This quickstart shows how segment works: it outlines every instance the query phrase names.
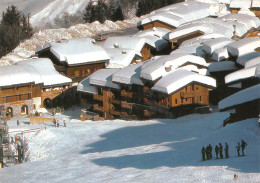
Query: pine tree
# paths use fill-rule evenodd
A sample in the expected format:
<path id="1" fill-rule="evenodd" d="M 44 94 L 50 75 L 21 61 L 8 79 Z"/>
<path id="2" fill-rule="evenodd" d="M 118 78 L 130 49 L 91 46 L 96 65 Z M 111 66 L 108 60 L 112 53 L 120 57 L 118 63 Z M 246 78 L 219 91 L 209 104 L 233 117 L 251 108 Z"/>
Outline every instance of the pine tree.
<path id="1" fill-rule="evenodd" d="M 95 21 L 94 18 L 94 5 L 93 7 L 92 3 L 89 2 L 85 9 L 85 13 L 83 15 L 83 20 L 88 23 L 91 23 Z"/>
<path id="2" fill-rule="evenodd" d="M 0 26 L 0 56 L 2 56 L 6 54 L 15 48 L 20 42 L 21 41 L 32 36 L 32 27 L 28 25 L 28 23 L 26 17 L 14 6 L 9 6 L 6 11 L 7 12 L 3 12 L 2 18 Z"/>
<path id="3" fill-rule="evenodd" d="M 118 5 L 118 3 L 114 1 L 113 0 L 110 4 L 109 11 L 110 16 L 109 19 L 115 22 L 116 21 L 120 20 L 120 21 L 124 20 L 124 16 L 120 5 Z"/>

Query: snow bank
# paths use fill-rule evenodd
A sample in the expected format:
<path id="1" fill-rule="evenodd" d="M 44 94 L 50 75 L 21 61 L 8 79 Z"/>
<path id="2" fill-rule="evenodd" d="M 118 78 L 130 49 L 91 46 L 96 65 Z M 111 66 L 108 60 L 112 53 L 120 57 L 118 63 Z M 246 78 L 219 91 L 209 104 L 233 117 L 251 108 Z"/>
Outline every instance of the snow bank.
<path id="1" fill-rule="evenodd" d="M 230 71 L 234 71 L 238 69 L 238 68 L 234 62 L 232 61 L 221 61 L 223 62 L 219 62 L 211 63 L 208 68 L 209 72 L 215 72 Z"/>
<path id="2" fill-rule="evenodd" d="M 86 78 L 80 82 L 77 86 L 77 91 L 79 91 L 92 94 L 97 94 L 98 92 L 97 88 L 93 86 L 90 85 L 90 77 L 88 77 Z"/>

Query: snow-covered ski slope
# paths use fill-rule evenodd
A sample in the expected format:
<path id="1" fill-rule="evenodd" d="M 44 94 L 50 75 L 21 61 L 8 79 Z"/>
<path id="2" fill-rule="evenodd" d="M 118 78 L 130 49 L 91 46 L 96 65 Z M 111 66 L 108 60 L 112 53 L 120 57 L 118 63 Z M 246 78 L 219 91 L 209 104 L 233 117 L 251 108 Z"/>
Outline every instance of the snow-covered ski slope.
<path id="1" fill-rule="evenodd" d="M 173 182 L 188 182 L 192 183 L 197 182 L 212 182 L 216 183 L 225 182 L 234 182 L 233 178 L 235 173 L 239 176 L 237 182 L 241 182 L 245 183 L 250 182 L 255 183 L 260 182 L 260 129 L 257 125 L 257 119 L 250 119 L 222 127 L 222 121 L 230 115 L 226 113 L 198 114 L 194 114 L 176 119 L 160 119 L 145 121 L 124 121 L 120 120 L 96 122 L 88 121 L 82 122 L 72 118 L 67 124 L 66 128 L 62 127 L 56 128 L 46 125 L 38 125 L 34 126 L 24 125 L 17 127 L 15 126 L 16 118 L 9 122 L 11 130 L 44 127 L 48 128 L 36 134 L 26 134 L 25 138 L 29 141 L 29 158 L 27 162 L 16 166 L 0 169 L 0 182 L 10 183 L 23 182 L 29 183 L 62 182 L 89 182 L 93 183 L 104 182 L 137 182 L 162 183 Z M 210 144 L 214 147 L 221 142 L 223 146 L 226 141 L 229 145 L 230 153 L 230 158 L 228 159 L 201 161 L 201 147 Z M 238 141 L 246 140 L 248 145 L 245 150 L 246 156 L 242 157 L 236 157 L 236 152 L 235 147 Z M 56 118 L 65 118 L 61 115 L 56 115 Z M 66 112 L 69 116 L 77 112 L 71 111 L 70 114 Z M 25 121 L 29 119 L 23 119 L 21 121 Z"/>
<path id="2" fill-rule="evenodd" d="M 89 1 L 90 0 L 1 0 L 0 3 L 0 11 L 1 13 L 6 10 L 7 6 L 14 5 L 18 7 L 20 11 L 21 11 L 26 15 L 29 13 L 31 16 L 31 24 L 35 27 L 43 27 L 48 24 L 52 24 L 56 18 L 62 18 L 62 16 L 66 13 L 69 15 L 80 15 L 83 13 L 86 6 Z"/>

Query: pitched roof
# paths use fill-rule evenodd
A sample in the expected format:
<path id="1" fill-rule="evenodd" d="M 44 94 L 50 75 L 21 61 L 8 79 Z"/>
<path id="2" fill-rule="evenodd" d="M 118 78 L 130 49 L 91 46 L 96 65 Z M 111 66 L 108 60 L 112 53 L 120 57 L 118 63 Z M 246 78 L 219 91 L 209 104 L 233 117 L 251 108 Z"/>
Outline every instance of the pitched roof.
<path id="1" fill-rule="evenodd" d="M 113 82 L 129 85 L 135 84 L 138 85 L 143 85 L 143 83 L 140 78 L 141 67 L 144 63 L 142 62 L 140 63 L 131 65 L 122 69 L 117 72 L 113 74 L 112 78 Z"/>
<path id="2" fill-rule="evenodd" d="M 210 77 L 201 75 L 196 73 L 181 69 L 180 69 L 176 71 L 175 71 L 159 80 L 152 88 L 152 90 L 162 93 L 168 94 L 169 95 L 175 92 L 193 82 L 194 82 L 205 85 L 211 88 L 215 88 L 216 86 L 216 80 Z"/>

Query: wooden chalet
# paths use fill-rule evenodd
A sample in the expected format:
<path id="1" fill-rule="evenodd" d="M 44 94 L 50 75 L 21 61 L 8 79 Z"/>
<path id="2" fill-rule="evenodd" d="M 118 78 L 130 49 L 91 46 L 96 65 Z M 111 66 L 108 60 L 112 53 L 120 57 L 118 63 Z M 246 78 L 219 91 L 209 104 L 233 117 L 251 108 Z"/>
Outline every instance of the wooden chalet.
<path id="1" fill-rule="evenodd" d="M 184 2 L 171 5 L 154 11 L 154 12 L 150 13 L 150 16 L 149 16 L 141 21 L 137 24 L 137 28 L 141 30 L 147 30 L 155 27 L 160 28 L 165 28 L 169 30 L 173 30 L 175 29 L 182 24 L 187 22 L 206 17 L 210 15 L 210 10 L 209 12 L 210 5 L 206 3 L 197 2 L 188 1 L 190 2 Z"/>
<path id="2" fill-rule="evenodd" d="M 260 100 L 260 84 L 257 84 L 236 93 L 226 98 L 219 102 L 219 107 L 220 111 L 235 110 L 235 112 L 234 113 L 230 113 L 229 117 L 223 121 L 223 125 L 225 126 L 226 124 L 235 122 L 250 118 L 257 118 L 259 117 L 260 105 L 259 106 Z"/>
<path id="3" fill-rule="evenodd" d="M 93 44 L 92 40 L 88 38 L 75 38 L 68 40 L 63 40 L 58 43 L 49 43 L 45 45 L 41 46 L 36 49 L 36 54 L 41 58 L 47 58 L 51 59 L 57 71 L 64 74 L 75 82 L 81 81 L 84 78 L 88 76 L 94 72 L 100 69 L 105 68 L 108 63 L 110 59 L 105 50 L 101 47 Z"/>
<path id="4" fill-rule="evenodd" d="M 30 114 L 34 110 L 36 110 L 44 106 L 46 107 L 46 103 L 47 99 L 52 99 L 56 97 L 70 87 L 72 81 L 68 78 L 59 74 L 54 68 L 52 62 L 48 59 L 30 59 L 32 60 L 19 61 L 16 65 L 6 66 L 2 67 L 0 71 L 1 78 L 0 87 L 0 105 L 3 105 L 7 112 L 9 118 L 13 116 L 24 114 Z"/>
<path id="5" fill-rule="evenodd" d="M 232 0 L 229 7 L 232 14 L 236 14 L 243 10 L 251 11 L 253 13 L 259 18 L 260 18 L 260 2 L 257 0 L 246 0 L 248 1 L 240 0 Z"/>
<path id="6" fill-rule="evenodd" d="M 151 88 L 154 94 L 155 101 L 153 102 L 155 107 L 150 109 L 155 110 L 155 113 L 164 113 L 165 117 L 177 117 L 191 112 L 194 107 L 203 106 L 209 106 L 209 90 L 210 90 L 216 87 L 216 83 L 215 79 L 192 72 L 185 70 L 178 70 L 166 76 L 161 79 Z M 162 110 L 158 106 L 162 106 L 165 108 Z"/>

